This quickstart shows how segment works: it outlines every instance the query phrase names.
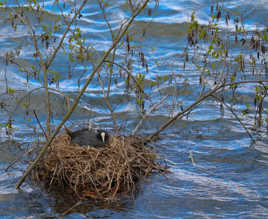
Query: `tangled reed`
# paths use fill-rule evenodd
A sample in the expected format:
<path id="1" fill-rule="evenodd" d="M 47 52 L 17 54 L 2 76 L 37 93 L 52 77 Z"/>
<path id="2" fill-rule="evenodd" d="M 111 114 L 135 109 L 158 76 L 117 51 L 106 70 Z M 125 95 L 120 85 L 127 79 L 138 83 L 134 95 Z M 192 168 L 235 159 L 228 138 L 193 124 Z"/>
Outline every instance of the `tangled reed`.
<path id="1" fill-rule="evenodd" d="M 146 176 L 153 171 L 166 171 L 156 160 L 156 154 L 139 139 L 132 136 L 124 136 L 112 137 L 108 146 L 98 148 L 89 146 L 81 146 L 71 144 L 69 135 L 65 134 L 61 134 L 55 138 L 45 156 L 33 173 L 35 182 L 42 183 L 47 187 L 52 189 L 68 191 L 75 195 L 80 199 L 86 199 L 90 198 L 96 200 L 114 200 L 120 194 L 132 194 L 137 188 L 137 183 L 141 177 Z"/>

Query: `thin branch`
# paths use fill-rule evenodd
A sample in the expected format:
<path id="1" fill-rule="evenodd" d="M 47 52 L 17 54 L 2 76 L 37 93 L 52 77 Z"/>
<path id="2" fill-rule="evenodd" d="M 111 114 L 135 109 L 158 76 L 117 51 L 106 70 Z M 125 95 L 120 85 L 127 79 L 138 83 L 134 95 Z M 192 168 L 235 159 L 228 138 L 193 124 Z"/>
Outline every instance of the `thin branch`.
<path id="1" fill-rule="evenodd" d="M 70 29 L 72 24 L 73 24 L 77 17 L 80 13 L 83 8 L 87 2 L 87 0 L 84 0 L 80 7 L 79 8 L 74 15 L 72 19 L 68 24 L 65 30 L 65 32 L 64 32 L 58 45 L 54 51 L 54 52 L 50 58 L 47 62 L 46 66 L 48 70 L 48 68 L 49 68 L 51 64 L 54 60 L 60 48 L 61 48 L 65 38 L 66 38 L 67 34 L 68 33 Z"/>
<path id="2" fill-rule="evenodd" d="M 130 8 L 132 13 L 134 13 L 134 9 L 135 11 L 133 4 L 132 5 L 132 0 L 128 0 L 128 4 Z"/>
<path id="3" fill-rule="evenodd" d="M 65 38 L 66 38 L 67 34 L 69 31 L 71 27 L 71 26 L 76 19 L 87 2 L 87 0 L 84 0 L 80 7 L 79 8 L 74 15 L 72 19 L 69 24 L 68 24 L 62 37 L 58 45 L 55 49 L 52 55 L 47 62 L 45 68 L 43 72 L 44 76 L 44 86 L 46 89 L 46 97 L 47 105 L 46 103 L 47 109 L 47 128 L 49 128 L 50 118 L 50 106 L 49 95 L 47 87 L 47 72 L 51 64 L 54 60 L 60 48 L 61 48 Z M 50 129 L 47 130 L 49 134 L 50 136 Z"/>
<path id="4" fill-rule="evenodd" d="M 159 102 L 152 106 L 146 114 L 142 116 L 141 120 L 139 122 L 135 128 L 132 132 L 132 135 L 135 135 L 138 129 L 139 129 L 143 122 L 146 117 L 156 109 L 170 96 L 168 95 L 166 95 L 166 96 L 159 101 Z"/>
<path id="5" fill-rule="evenodd" d="M 231 107 L 228 105 L 217 96 L 214 94 L 211 95 L 211 96 L 221 103 L 227 108 L 229 109 L 229 110 L 234 116 L 238 121 L 243 128 L 244 128 L 246 132 L 253 142 L 254 142 L 254 138 L 253 137 L 250 133 L 248 129 L 237 115 L 232 108 L 233 107 Z"/>
<path id="6" fill-rule="evenodd" d="M 66 216 L 68 214 L 75 208 L 84 203 L 81 201 L 79 201 L 76 203 L 68 209 L 66 210 L 62 213 L 61 213 L 59 217 L 61 218 L 62 217 Z"/>
<path id="7" fill-rule="evenodd" d="M 114 111 L 110 103 L 109 99 L 108 94 L 105 94 L 105 90 L 103 81 L 101 80 L 100 73 L 98 73 L 98 79 L 101 86 L 103 92 L 104 98 L 106 105 L 108 108 L 111 114 L 113 122 L 114 129 L 117 130 L 117 125 L 114 113 Z"/>
<path id="8" fill-rule="evenodd" d="M 24 156 L 33 152 L 35 150 L 31 148 L 32 149 L 30 149 L 24 153 L 23 154 L 23 155 L 17 158 L 13 161 L 5 168 L 5 172 L 7 172 L 9 169 L 10 168 L 18 162 L 21 161 Z"/>
<path id="9" fill-rule="evenodd" d="M 105 53 L 103 57 L 96 67 L 90 75 L 84 85 L 80 92 L 76 98 L 73 104 L 69 110 L 65 115 L 63 119 L 49 138 L 49 139 L 46 144 L 42 147 L 42 149 L 36 158 L 31 164 L 26 171 L 22 177 L 21 177 L 16 186 L 16 189 L 19 189 L 21 185 L 27 177 L 39 162 L 46 152 L 49 146 L 60 130 L 64 124 L 69 118 L 75 109 L 78 104 L 81 97 L 92 80 L 94 76 L 100 69 L 104 62 L 107 58 L 111 52 L 120 41 L 125 34 L 137 15 L 141 13 L 141 12 L 146 6 L 150 0 L 146 0 L 136 13 L 132 15 L 125 27 L 121 33 L 111 46 Z"/>
<path id="10" fill-rule="evenodd" d="M 135 83 L 139 89 L 142 93 L 143 95 L 147 95 L 146 94 L 143 89 L 141 85 L 136 79 L 128 70 L 129 69 L 127 69 L 121 65 L 117 63 L 109 61 L 110 60 L 105 60 L 105 62 L 110 63 L 116 65 L 125 71 Z"/>
<path id="11" fill-rule="evenodd" d="M 31 95 L 31 93 L 35 92 L 34 91 L 42 89 L 42 87 L 37 87 L 39 88 L 35 88 L 29 91 L 22 97 L 18 100 L 15 108 L 11 113 L 12 117 L 13 116 L 21 104 L 24 99 L 25 98 Z"/>
<path id="12" fill-rule="evenodd" d="M 45 131 L 40 122 L 36 112 L 37 111 L 33 110 L 34 115 L 38 123 L 40 128 L 41 128 L 42 131 L 44 136 L 45 136 L 46 140 L 48 140 L 48 136 L 47 136 Z"/>
<path id="13" fill-rule="evenodd" d="M 15 108 L 11 113 L 12 117 L 17 110 L 21 104 L 24 98 L 26 98 L 26 97 L 31 95 L 33 92 L 44 88 L 45 87 L 37 87 L 39 88 L 35 88 L 29 91 L 23 96 L 18 100 Z M 51 90 L 61 95 L 66 99 L 67 107 L 70 108 L 70 101 L 68 96 L 67 96 L 62 92 L 53 88 L 48 88 L 48 90 Z"/>
<path id="14" fill-rule="evenodd" d="M 98 78 L 102 88 L 105 102 L 111 114 L 113 122 L 114 129 L 117 130 L 117 125 L 114 113 L 114 111 L 110 103 L 109 98 L 110 94 L 111 86 L 113 71 L 113 67 L 111 64 L 109 67 L 109 78 L 107 84 L 107 91 L 105 92 L 104 84 L 101 79 L 100 74 L 99 72 L 98 74 Z M 105 7 L 103 2 L 99 0 L 98 1 L 100 9 L 101 8 L 104 19 L 109 29 L 111 36 L 113 42 L 115 39 L 115 37 L 110 23 L 108 19 L 105 11 Z M 112 52 L 112 59 L 114 62 L 116 51 L 116 47 L 115 47 Z M 122 27 L 121 25 L 120 28 L 116 37 L 120 34 L 120 31 Z"/>
<path id="15" fill-rule="evenodd" d="M 103 1 L 99 0 L 98 1 L 100 9 L 101 8 L 104 19 L 108 27 L 111 34 L 112 40 L 114 40 L 114 36 L 111 25 L 106 15 L 106 14 Z"/>
<path id="16" fill-rule="evenodd" d="M 43 72 L 43 85 L 45 89 L 46 105 L 46 118 L 47 116 L 46 125 L 48 135 L 50 135 L 50 119 L 51 111 L 49 98 L 48 85 L 47 73 L 49 66 L 50 65 L 46 65 L 44 59 L 43 61 L 42 55 L 39 49 L 36 36 L 35 31 L 32 26 L 27 16 L 26 15 L 25 19 L 18 13 L 17 13 L 20 20 L 29 28 L 31 32 L 31 36 L 34 47 L 36 51 L 37 56 L 40 58 L 40 67 Z M 54 53 L 55 55 L 55 52 Z"/>
<path id="17" fill-rule="evenodd" d="M 176 120 L 182 118 L 187 112 L 191 110 L 196 106 L 206 99 L 211 96 L 219 90 L 224 87 L 232 86 L 235 85 L 253 83 L 268 82 L 268 80 L 247 80 L 249 81 L 244 81 L 228 83 L 229 84 L 222 83 L 224 84 L 217 85 L 211 90 L 209 91 L 189 106 L 185 109 L 182 111 L 178 113 L 172 118 L 170 119 L 165 123 L 155 132 L 149 136 L 146 140 L 148 142 L 152 141 L 154 137 L 158 136 L 160 132 L 164 130 L 166 128 L 172 123 Z"/>
<path id="18" fill-rule="evenodd" d="M 6 70 L 6 68 L 4 72 L 4 77 L 6 88 L 6 92 L 7 94 L 9 89 L 8 86 L 8 81 L 7 76 L 6 72 L 7 74 Z"/>

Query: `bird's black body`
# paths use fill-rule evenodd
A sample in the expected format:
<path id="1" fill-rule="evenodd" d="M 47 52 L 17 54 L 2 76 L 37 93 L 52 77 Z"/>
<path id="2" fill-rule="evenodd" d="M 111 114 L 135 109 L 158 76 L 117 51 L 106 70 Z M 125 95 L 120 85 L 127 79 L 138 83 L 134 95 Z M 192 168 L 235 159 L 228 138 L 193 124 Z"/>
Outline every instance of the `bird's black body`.
<path id="1" fill-rule="evenodd" d="M 67 133 L 71 138 L 71 143 L 73 144 L 77 144 L 81 146 L 84 146 L 89 145 L 95 147 L 102 147 L 109 143 L 109 136 L 107 132 L 103 130 L 99 130 L 89 129 L 87 128 L 75 131 L 73 131 L 65 127 L 65 129 Z"/>

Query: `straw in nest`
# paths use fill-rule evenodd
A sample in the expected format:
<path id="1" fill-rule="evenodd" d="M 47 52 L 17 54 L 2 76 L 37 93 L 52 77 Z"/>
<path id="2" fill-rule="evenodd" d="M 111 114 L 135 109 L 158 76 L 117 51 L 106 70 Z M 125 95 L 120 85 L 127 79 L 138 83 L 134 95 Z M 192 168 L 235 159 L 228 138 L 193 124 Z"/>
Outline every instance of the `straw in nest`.
<path id="1" fill-rule="evenodd" d="M 90 198 L 97 200 L 113 200 L 121 193 L 133 194 L 137 186 L 137 182 L 141 177 L 146 176 L 154 170 L 163 171 L 164 169 L 156 160 L 156 154 L 151 151 L 151 149 L 144 145 L 141 140 L 131 136 L 126 136 L 110 137 L 109 144 L 104 147 L 81 146 L 70 143 L 70 136 L 66 134 L 61 134 L 54 139 L 47 153 L 34 172 L 34 177 L 35 181 L 43 183 L 50 188 L 59 189 L 70 190 L 72 194 L 76 194 L 79 199 Z"/>

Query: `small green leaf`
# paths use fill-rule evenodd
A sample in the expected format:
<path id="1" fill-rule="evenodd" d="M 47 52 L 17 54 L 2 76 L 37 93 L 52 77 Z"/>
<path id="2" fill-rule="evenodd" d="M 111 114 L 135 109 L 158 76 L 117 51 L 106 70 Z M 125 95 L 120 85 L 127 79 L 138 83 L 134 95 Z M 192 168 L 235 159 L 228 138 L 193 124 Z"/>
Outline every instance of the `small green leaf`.
<path id="1" fill-rule="evenodd" d="M 213 63 L 211 63 L 211 67 L 214 72 L 215 69 L 215 64 Z"/>
<path id="2" fill-rule="evenodd" d="M 56 24 L 54 27 L 54 31 L 55 33 L 58 32 L 59 28 Z"/>
<path id="3" fill-rule="evenodd" d="M 29 105 L 28 103 L 23 103 L 23 105 L 26 109 Z"/>
<path id="4" fill-rule="evenodd" d="M 235 76 L 233 74 L 230 78 L 231 82 L 234 82 L 235 78 Z"/>
<path id="5" fill-rule="evenodd" d="M 268 40 L 268 38 L 266 32 L 263 36 L 263 40 L 266 41 Z"/>
<path id="6" fill-rule="evenodd" d="M 8 128 L 12 128 L 12 124 L 9 122 L 7 123 L 6 124 L 7 129 Z"/>
<path id="7" fill-rule="evenodd" d="M 167 81 L 169 78 L 168 74 L 167 76 L 166 74 L 163 78 L 164 81 Z"/>
<path id="8" fill-rule="evenodd" d="M 159 84 L 158 83 L 157 81 L 152 81 L 151 83 L 151 87 L 153 87 Z"/>
<path id="9" fill-rule="evenodd" d="M 8 88 L 8 93 L 13 94 L 14 94 L 15 90 L 11 88 Z"/>

